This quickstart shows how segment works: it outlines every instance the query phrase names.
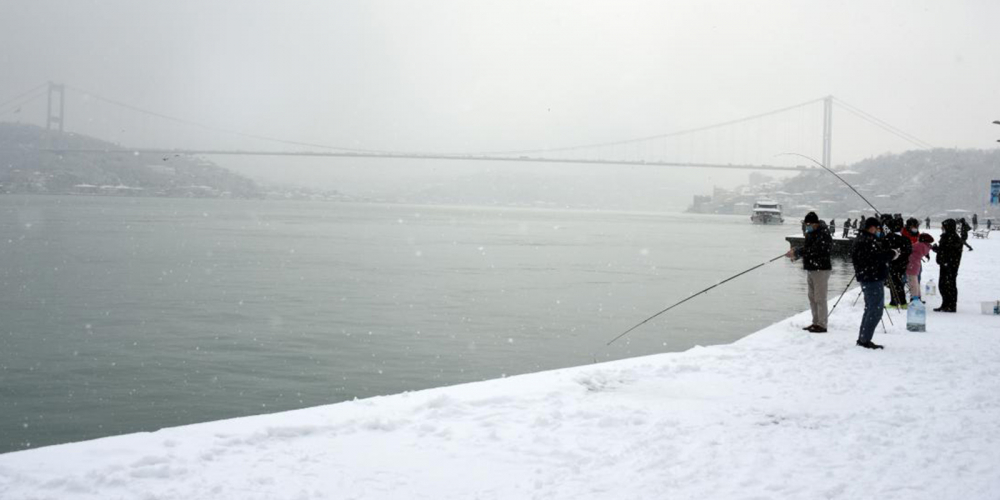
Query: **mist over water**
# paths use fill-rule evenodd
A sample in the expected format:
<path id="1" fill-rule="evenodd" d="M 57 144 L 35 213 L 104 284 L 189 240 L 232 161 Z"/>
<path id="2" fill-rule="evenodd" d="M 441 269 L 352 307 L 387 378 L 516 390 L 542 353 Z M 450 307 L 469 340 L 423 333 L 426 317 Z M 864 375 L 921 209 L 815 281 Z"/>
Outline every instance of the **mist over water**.
<path id="1" fill-rule="evenodd" d="M 801 266 L 781 260 L 691 301 L 635 331 L 609 348 L 604 344 L 620 332 L 685 296 L 784 252 L 795 226 L 752 226 L 745 217 L 521 208 L 482 208 L 380 204 L 12 195 L 0 198 L 0 278 L 2 282 L 0 348 L 4 418 L 0 420 L 0 452 L 223 418 L 293 409 L 363 397 L 492 378 L 731 341 L 807 307 Z M 830 286 L 831 296 L 843 289 L 850 274 L 839 261 Z"/>

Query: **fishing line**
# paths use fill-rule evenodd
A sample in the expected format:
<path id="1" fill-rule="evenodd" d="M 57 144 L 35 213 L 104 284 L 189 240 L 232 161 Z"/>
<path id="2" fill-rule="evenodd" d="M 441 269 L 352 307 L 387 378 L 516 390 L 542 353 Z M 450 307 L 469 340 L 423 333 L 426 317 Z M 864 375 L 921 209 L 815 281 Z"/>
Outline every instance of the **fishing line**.
<path id="1" fill-rule="evenodd" d="M 882 214 L 875 206 L 849 183 L 832 170 L 818 161 L 806 155 L 792 152 L 788 152 L 786 153 L 781 153 L 775 156 L 791 155 L 801 157 L 809 160 L 830 173 L 846 185 L 870 206 L 880 218 Z"/>
<path id="2" fill-rule="evenodd" d="M 752 267 L 700 291 L 695 293 L 680 301 L 660 311 L 625 331 L 607 343 L 606 346 L 610 345 L 632 331 L 653 319 L 695 297 L 705 293 L 714 288 L 772 262 L 785 257 L 784 253 L 774 258 Z"/>

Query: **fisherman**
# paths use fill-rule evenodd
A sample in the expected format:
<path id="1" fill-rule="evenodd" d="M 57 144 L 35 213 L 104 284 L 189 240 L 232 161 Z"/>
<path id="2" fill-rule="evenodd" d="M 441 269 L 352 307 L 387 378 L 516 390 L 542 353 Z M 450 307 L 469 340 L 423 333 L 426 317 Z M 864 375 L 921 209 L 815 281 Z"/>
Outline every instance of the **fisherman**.
<path id="1" fill-rule="evenodd" d="M 975 212 L 972 216 L 972 227 L 974 231 L 979 229 L 978 228 L 978 217 L 976 213 Z"/>
<path id="2" fill-rule="evenodd" d="M 920 222 L 916 219 L 912 217 L 907 219 L 906 224 L 903 230 L 902 235 L 906 237 L 910 240 L 911 244 L 916 244 L 920 233 L 919 228 Z"/>
<path id="3" fill-rule="evenodd" d="M 831 221 L 829 227 L 829 231 L 831 235 L 832 235 L 836 233 L 836 224 L 835 219 L 831 219 Z"/>
<path id="4" fill-rule="evenodd" d="M 899 253 L 898 258 L 889 264 L 889 278 L 888 285 L 890 292 L 890 303 L 888 307 L 906 309 L 908 305 L 905 288 L 906 276 L 906 270 L 912 249 L 912 244 L 909 238 L 902 234 L 904 224 L 901 215 L 890 219 L 888 224 L 889 232 L 884 239 L 886 247 Z"/>
<path id="5" fill-rule="evenodd" d="M 929 216 L 927 216 L 925 220 L 925 226 L 928 231 L 931 227 L 931 221 Z"/>
<path id="6" fill-rule="evenodd" d="M 852 222 L 849 218 L 845 221 L 844 225 L 842 237 L 843 238 L 845 239 L 849 237 L 849 233 L 851 228 L 852 228 Z"/>
<path id="7" fill-rule="evenodd" d="M 961 240 L 964 246 L 970 250 L 968 251 L 973 251 L 973 248 L 967 243 L 969 231 L 970 231 L 971 227 L 966 221 L 964 217 L 960 218 L 958 224 L 960 224 L 959 231 L 961 236 Z"/>
<path id="8" fill-rule="evenodd" d="M 802 329 L 814 333 L 827 333 L 828 299 L 828 284 L 832 268 L 831 261 L 832 238 L 825 222 L 820 220 L 815 212 L 809 212 L 804 218 L 803 223 L 806 233 L 803 246 L 791 248 L 785 255 L 794 260 L 801 258 L 803 262 L 803 267 L 807 273 L 808 298 L 812 315 L 812 324 Z"/>
<path id="9" fill-rule="evenodd" d="M 952 219 L 947 219 L 941 223 L 943 231 L 937 244 L 932 246 L 932 250 L 936 253 L 936 261 L 939 265 L 940 272 L 939 277 L 939 287 L 942 299 L 942 303 L 940 307 L 933 310 L 939 312 L 957 312 L 957 275 L 961 261 L 963 249 L 963 242 L 958 234 L 956 221 Z"/>
<path id="10" fill-rule="evenodd" d="M 888 263 L 895 259 L 899 256 L 899 252 L 887 249 L 881 244 L 881 224 L 878 219 L 873 217 L 867 219 L 864 224 L 864 228 L 856 237 L 851 251 L 851 255 L 857 281 L 861 284 L 862 290 L 865 297 L 865 308 L 860 327 L 857 345 L 869 349 L 881 349 L 884 347 L 872 342 L 875 328 L 882 317 L 884 306 L 884 283 L 888 274 Z"/>

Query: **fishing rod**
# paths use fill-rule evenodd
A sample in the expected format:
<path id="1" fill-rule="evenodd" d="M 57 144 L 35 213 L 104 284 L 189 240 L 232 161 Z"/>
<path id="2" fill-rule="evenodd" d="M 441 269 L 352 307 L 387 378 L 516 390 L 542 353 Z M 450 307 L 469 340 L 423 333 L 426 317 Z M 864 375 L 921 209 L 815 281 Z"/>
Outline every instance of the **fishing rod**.
<path id="1" fill-rule="evenodd" d="M 809 160 L 830 173 L 846 185 L 871 207 L 880 218 L 882 213 L 866 198 L 856 189 L 849 183 L 831 169 L 811 157 L 798 153 L 788 152 L 786 153 L 781 153 L 775 156 L 791 155 L 801 157 Z"/>
<path id="2" fill-rule="evenodd" d="M 763 266 L 782 258 L 787 254 L 783 253 L 775 258 L 752 267 L 700 291 L 695 293 L 680 301 L 660 311 L 625 331 L 607 343 L 606 346 L 610 345 L 632 331 L 653 319 L 695 297 L 705 293 L 712 289 Z"/>
<path id="3" fill-rule="evenodd" d="M 829 311 L 827 315 L 828 320 L 846 292 L 851 286 L 856 278 L 857 277 L 852 274 L 851 280 L 849 282 L 842 293 L 837 300 L 834 305 Z"/>
<path id="4" fill-rule="evenodd" d="M 803 154 L 791 152 L 777 154 L 776 156 L 790 155 L 800 157 L 811 161 L 818 166 L 822 168 L 834 176 L 848 187 L 871 207 L 880 219 L 882 216 L 882 212 L 878 210 L 875 206 L 856 189 L 852 185 L 831 169 L 809 156 Z M 894 300 L 898 301 L 895 292 L 891 286 L 890 291 Z M 839 303 L 843 296 L 847 292 L 847 287 L 840 296 L 834 306 Z M 849 289 L 850 284 L 849 282 L 848 287 Z M 853 282 L 853 277 L 851 281 Z"/>
<path id="5" fill-rule="evenodd" d="M 609 346 L 632 331 L 636 329 L 655 318 L 680 305 L 723 284 L 784 257 L 785 253 L 774 258 L 745 270 L 703 290 L 697 292 L 649 317 L 621 333 L 605 345 Z M 809 160 L 830 173 L 846 185 L 869 205 L 880 218 L 882 213 L 868 200 L 849 183 L 832 170 L 816 160 L 808 156 L 802 154 L 789 152 L 790 153 L 782 153 L 775 156 L 787 155 L 798 156 Z M 834 307 L 834 309 L 848 289 L 843 292 Z"/>

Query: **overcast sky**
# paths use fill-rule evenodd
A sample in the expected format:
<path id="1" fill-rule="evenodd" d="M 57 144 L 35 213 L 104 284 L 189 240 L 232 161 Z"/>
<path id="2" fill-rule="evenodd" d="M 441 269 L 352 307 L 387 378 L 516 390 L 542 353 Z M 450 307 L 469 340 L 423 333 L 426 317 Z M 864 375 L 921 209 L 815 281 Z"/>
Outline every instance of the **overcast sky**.
<path id="1" fill-rule="evenodd" d="M 137 106 L 226 128 L 319 143 L 392 150 L 481 151 L 563 146 L 638 137 L 716 123 L 832 94 L 936 146 L 994 147 L 1000 127 L 989 123 L 1000 116 L 1000 1 L 932 1 L 624 1 L 244 1 L 176 0 L 166 1 L 4 0 L 0 26 L 0 101 L 50 79 Z M 117 140 L 158 142 L 163 131 L 126 113 L 114 117 L 94 103 L 77 104 L 70 98 L 66 127 L 99 135 L 117 132 Z M 835 117 L 835 163 L 887 151 L 900 151 L 913 146 L 837 110 Z M 820 108 L 789 117 L 784 126 L 810 127 L 805 134 L 818 140 Z"/>

